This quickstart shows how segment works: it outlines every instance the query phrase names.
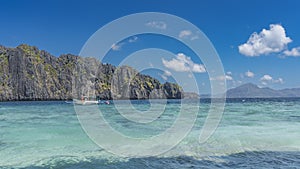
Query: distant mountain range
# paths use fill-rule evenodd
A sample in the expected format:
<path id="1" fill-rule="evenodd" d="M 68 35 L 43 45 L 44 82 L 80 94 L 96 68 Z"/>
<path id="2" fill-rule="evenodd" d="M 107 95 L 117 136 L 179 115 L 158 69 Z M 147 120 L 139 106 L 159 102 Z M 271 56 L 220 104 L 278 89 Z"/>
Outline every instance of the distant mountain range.
<path id="1" fill-rule="evenodd" d="M 300 97 L 300 88 L 296 88 L 277 90 L 266 87 L 261 88 L 256 85 L 251 83 L 248 83 L 232 89 L 231 89 L 227 91 L 227 98 L 274 98 L 293 97 Z"/>

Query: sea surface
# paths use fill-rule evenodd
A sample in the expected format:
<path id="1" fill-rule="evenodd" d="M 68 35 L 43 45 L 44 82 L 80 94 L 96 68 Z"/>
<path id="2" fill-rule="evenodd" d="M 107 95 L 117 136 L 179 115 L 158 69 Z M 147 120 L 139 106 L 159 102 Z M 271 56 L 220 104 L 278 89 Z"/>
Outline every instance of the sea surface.
<path id="1" fill-rule="evenodd" d="M 290 168 L 300 168 L 300 99 L 294 99 L 231 99 L 227 101 L 222 119 L 214 134 L 203 145 L 198 142 L 200 132 L 210 106 L 210 100 L 201 100 L 200 109 L 195 125 L 187 136 L 176 147 L 165 153 L 157 156 L 127 158 L 109 153 L 94 143 L 83 130 L 79 122 L 73 105 L 62 102 L 0 102 L 0 168 L 73 168 L 77 169 L 96 168 L 118 169 L 143 168 Z M 180 100 L 171 100 L 166 103 L 166 110 L 159 119 L 149 125 L 134 123 L 122 118 L 113 104 L 108 105 L 100 104 L 99 108 L 108 122 L 116 129 L 132 137 L 150 137 L 156 135 L 170 127 L 176 119 L 180 105 Z M 130 101 L 136 110 L 147 110 L 156 111 L 150 109 L 148 101 Z M 129 103 L 118 101 L 119 108 L 126 111 Z"/>

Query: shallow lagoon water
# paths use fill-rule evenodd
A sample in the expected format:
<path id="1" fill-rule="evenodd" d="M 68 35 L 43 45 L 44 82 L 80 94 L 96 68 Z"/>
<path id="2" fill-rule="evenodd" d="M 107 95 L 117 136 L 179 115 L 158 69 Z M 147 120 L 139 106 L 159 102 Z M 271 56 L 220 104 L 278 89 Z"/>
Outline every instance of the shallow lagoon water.
<path id="1" fill-rule="evenodd" d="M 199 144 L 198 140 L 201 128 L 206 117 L 209 106 L 209 100 L 201 100 L 201 108 L 194 127 L 187 137 L 178 145 L 170 151 L 157 157 L 131 158 L 121 158 L 105 151 L 90 140 L 81 127 L 78 121 L 73 105 L 62 102 L 0 102 L 0 168 L 300 168 L 300 99 L 233 99 L 227 101 L 222 120 L 212 137 L 205 144 Z M 148 125 L 138 124 L 133 123 L 123 118 L 118 113 L 113 104 L 109 105 L 99 105 L 100 110 L 107 113 L 105 117 L 114 128 L 130 136 L 139 137 L 149 137 L 165 130 L 173 123 L 176 118 L 180 104 L 179 100 L 168 101 L 166 112 L 156 121 Z M 145 101 L 132 101 L 135 108 L 141 110 L 148 110 L 149 104 Z M 120 103 L 122 109 L 126 111 L 129 105 Z"/>

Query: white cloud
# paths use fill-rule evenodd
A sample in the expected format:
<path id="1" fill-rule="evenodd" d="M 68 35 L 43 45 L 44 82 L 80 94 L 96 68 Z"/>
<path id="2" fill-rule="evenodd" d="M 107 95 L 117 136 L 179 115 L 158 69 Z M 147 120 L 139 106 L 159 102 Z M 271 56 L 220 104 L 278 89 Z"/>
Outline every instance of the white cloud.
<path id="1" fill-rule="evenodd" d="M 180 38 L 187 38 L 191 40 L 194 40 L 199 39 L 199 36 L 191 31 L 189 30 L 184 30 L 180 31 L 180 32 L 178 36 Z"/>
<path id="2" fill-rule="evenodd" d="M 167 24 L 165 22 L 161 21 L 152 21 L 145 24 L 145 25 L 150 27 L 163 30 L 167 29 Z"/>
<path id="3" fill-rule="evenodd" d="M 260 78 L 260 80 L 263 85 L 267 85 L 269 83 L 276 83 L 283 84 L 284 82 L 285 81 L 281 78 L 275 79 L 271 76 L 267 74 L 265 75 L 264 76 Z"/>
<path id="4" fill-rule="evenodd" d="M 170 71 L 166 70 L 165 70 L 163 74 L 159 74 L 164 80 L 168 80 L 168 77 L 173 75 L 172 74 Z"/>
<path id="5" fill-rule="evenodd" d="M 222 81 L 226 80 L 229 81 L 233 81 L 234 80 L 232 76 L 232 72 L 230 71 L 226 72 L 226 73 L 223 77 L 223 75 L 215 77 L 211 77 L 210 80 L 215 80 Z"/>
<path id="6" fill-rule="evenodd" d="M 122 42 L 118 43 L 114 43 L 111 47 L 112 50 L 115 51 L 120 51 L 122 48 L 127 42 Z M 138 39 L 138 37 L 136 36 L 134 36 L 128 40 L 129 43 L 133 43 L 137 41 Z"/>
<path id="7" fill-rule="evenodd" d="M 262 81 L 272 81 L 273 79 L 273 77 L 267 74 L 268 75 L 265 75 L 259 79 Z"/>
<path id="8" fill-rule="evenodd" d="M 233 80 L 232 76 L 226 75 L 225 74 L 225 79 L 223 76 L 223 79 L 231 81 L 232 80 Z"/>
<path id="9" fill-rule="evenodd" d="M 191 65 L 191 71 L 194 72 L 201 73 L 206 72 L 206 70 L 204 66 L 205 65 L 200 64 L 196 64 L 192 62 L 188 63 Z"/>
<path id="10" fill-rule="evenodd" d="M 138 39 L 138 37 L 136 36 L 134 36 L 127 41 L 130 43 L 132 43 L 137 41 Z"/>
<path id="11" fill-rule="evenodd" d="M 241 85 L 243 82 L 240 80 L 232 80 L 231 83 L 231 85 L 228 85 L 228 88 L 236 87 Z"/>
<path id="12" fill-rule="evenodd" d="M 161 79 L 164 79 L 165 81 L 168 80 L 168 77 L 162 74 L 159 75 L 163 78 Z"/>
<path id="13" fill-rule="evenodd" d="M 166 70 L 164 72 L 165 77 L 166 76 L 172 76 L 172 73 L 170 71 Z"/>
<path id="14" fill-rule="evenodd" d="M 122 48 L 127 42 L 122 42 L 118 43 L 114 43 L 111 47 L 112 50 L 115 51 L 120 51 Z M 128 40 L 129 43 L 133 43 L 137 41 L 138 39 L 138 37 L 136 36 L 134 36 Z"/>
<path id="15" fill-rule="evenodd" d="M 300 57 L 300 47 L 296 47 L 298 48 L 293 48 L 290 50 L 286 50 L 282 53 L 286 56 Z"/>
<path id="16" fill-rule="evenodd" d="M 224 81 L 222 80 L 232 81 L 233 79 L 233 77 L 229 75 L 225 75 L 223 76 L 219 76 L 210 78 L 210 80 L 215 80 Z"/>
<path id="17" fill-rule="evenodd" d="M 285 49 L 288 43 L 292 42 L 291 38 L 287 37 L 286 34 L 285 30 L 281 25 L 277 24 L 271 24 L 269 30 L 265 29 L 262 30 L 259 34 L 256 32 L 253 33 L 245 44 L 243 44 L 238 47 L 241 54 L 252 57 L 256 56 L 265 55 L 272 53 L 276 53 L 280 52 Z"/>
<path id="18" fill-rule="evenodd" d="M 249 71 L 245 72 L 245 76 L 249 78 L 252 78 L 256 75 L 254 73 L 248 70 Z"/>
<path id="19" fill-rule="evenodd" d="M 283 84 L 284 82 L 285 81 L 281 78 L 276 79 L 278 80 L 274 80 L 274 83 L 278 83 Z"/>
<path id="20" fill-rule="evenodd" d="M 182 30 L 179 34 L 179 38 L 182 38 L 187 37 L 193 34 L 192 33 L 190 30 Z"/>
<path id="21" fill-rule="evenodd" d="M 184 54 L 182 53 L 178 53 L 176 57 L 169 61 L 168 61 L 163 58 L 162 61 L 163 65 L 168 68 L 175 71 L 180 72 L 192 72 L 201 73 L 206 72 L 205 66 L 201 64 L 197 64 L 192 61 L 190 57 L 188 57 Z"/>
<path id="22" fill-rule="evenodd" d="M 121 49 L 124 44 L 125 43 L 119 43 L 117 44 L 113 44 L 111 47 L 112 50 L 117 51 L 121 50 Z"/>

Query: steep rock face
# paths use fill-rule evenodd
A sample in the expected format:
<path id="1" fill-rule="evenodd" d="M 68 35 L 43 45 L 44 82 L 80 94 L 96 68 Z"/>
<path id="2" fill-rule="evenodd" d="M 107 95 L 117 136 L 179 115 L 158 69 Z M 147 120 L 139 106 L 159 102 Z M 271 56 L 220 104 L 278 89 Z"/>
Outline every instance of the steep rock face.
<path id="1" fill-rule="evenodd" d="M 167 82 L 162 86 L 163 88 L 164 93 L 166 97 L 166 98 L 177 99 L 175 98 L 180 98 L 182 94 L 181 89 L 177 84 Z"/>
<path id="2" fill-rule="evenodd" d="M 169 83 L 161 84 L 158 80 L 146 75 L 141 74 L 132 68 L 127 66 L 118 67 L 108 64 L 102 64 L 97 59 L 93 58 L 75 56 L 70 54 L 55 57 L 47 52 L 31 46 L 25 45 L 21 45 L 15 48 L 7 48 L 0 45 L 0 101 L 21 100 L 61 100 L 65 99 L 78 98 L 82 95 L 94 95 L 101 99 L 137 99 L 160 98 L 182 98 L 182 88 L 175 84 Z"/>

